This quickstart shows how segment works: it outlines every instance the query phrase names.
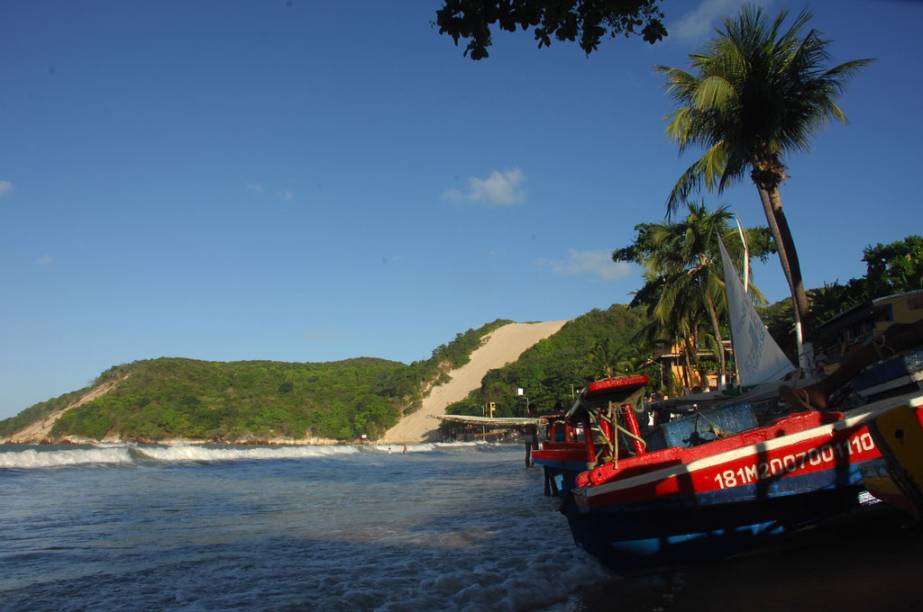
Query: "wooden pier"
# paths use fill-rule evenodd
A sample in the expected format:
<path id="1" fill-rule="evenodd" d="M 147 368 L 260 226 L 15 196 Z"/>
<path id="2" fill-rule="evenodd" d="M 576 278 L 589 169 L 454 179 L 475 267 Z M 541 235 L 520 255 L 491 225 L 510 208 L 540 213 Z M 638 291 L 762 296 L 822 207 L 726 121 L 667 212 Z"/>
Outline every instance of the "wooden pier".
<path id="1" fill-rule="evenodd" d="M 480 437 L 486 440 L 488 435 L 501 436 L 510 431 L 519 431 L 521 440 L 524 442 L 526 451 L 525 462 L 526 467 L 532 467 L 531 451 L 538 448 L 538 427 L 548 422 L 546 417 L 495 417 L 456 415 L 443 415 L 434 417 L 445 423 L 450 423 L 458 426 L 457 430 L 464 436 Z"/>

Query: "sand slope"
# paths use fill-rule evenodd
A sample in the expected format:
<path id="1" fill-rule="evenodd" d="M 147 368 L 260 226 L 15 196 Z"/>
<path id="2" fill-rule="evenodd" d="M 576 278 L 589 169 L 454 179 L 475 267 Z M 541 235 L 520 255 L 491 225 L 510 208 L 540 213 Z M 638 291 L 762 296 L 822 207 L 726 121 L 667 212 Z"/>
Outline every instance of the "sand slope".
<path id="1" fill-rule="evenodd" d="M 538 323 L 512 323 L 497 329 L 488 336 L 486 342 L 472 353 L 469 363 L 448 373 L 452 380 L 444 384 L 433 388 L 431 392 L 423 401 L 420 409 L 404 418 L 384 435 L 381 441 L 390 443 L 403 442 L 419 442 L 431 439 L 437 431 L 439 423 L 433 416 L 443 415 L 448 404 L 464 399 L 471 391 L 479 388 L 482 379 L 490 369 L 498 368 L 517 360 L 522 353 L 539 341 L 556 333 L 568 321 L 549 321 Z"/>
<path id="2" fill-rule="evenodd" d="M 48 415 L 43 419 L 31 424 L 10 436 L 6 441 L 0 439 L 0 443 L 38 443 L 48 440 L 54 424 L 66 413 L 106 394 L 127 377 L 123 377 L 117 380 L 107 382 L 94 387 L 75 401 L 68 405 Z"/>

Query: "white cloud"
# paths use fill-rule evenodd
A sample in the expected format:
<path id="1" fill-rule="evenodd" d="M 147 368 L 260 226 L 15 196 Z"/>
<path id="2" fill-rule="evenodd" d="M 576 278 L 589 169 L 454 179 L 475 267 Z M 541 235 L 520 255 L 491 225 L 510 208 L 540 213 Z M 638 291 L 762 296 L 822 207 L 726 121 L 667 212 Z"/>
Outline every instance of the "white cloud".
<path id="1" fill-rule="evenodd" d="M 46 254 L 41 256 L 34 262 L 38 265 L 46 266 L 54 263 L 54 258 L 51 256 Z"/>
<path id="2" fill-rule="evenodd" d="M 12 183 L 4 180 L 0 180 L 0 198 L 10 193 L 14 188 Z"/>
<path id="3" fill-rule="evenodd" d="M 443 194 L 443 198 L 452 201 L 466 201 L 485 202 L 492 205 L 507 206 L 519 204 L 525 201 L 526 195 L 521 186 L 526 178 L 523 172 L 517 167 L 506 171 L 494 170 L 487 178 L 469 177 L 466 191 L 453 188 L 447 189 Z"/>
<path id="4" fill-rule="evenodd" d="M 443 192 L 442 198 L 447 200 L 454 201 L 460 201 L 465 199 L 465 194 L 461 191 L 457 189 L 451 188 Z"/>
<path id="5" fill-rule="evenodd" d="M 269 195 L 281 201 L 290 202 L 294 200 L 296 196 L 295 192 L 289 189 L 278 191 L 272 186 L 265 186 L 264 184 L 256 182 L 249 182 L 244 185 L 245 189 L 249 192 L 258 196 Z"/>
<path id="6" fill-rule="evenodd" d="M 567 275 L 592 274 L 605 281 L 615 281 L 626 277 L 632 272 L 633 268 L 631 264 L 624 262 L 614 262 L 611 257 L 611 251 L 605 250 L 581 250 L 569 249 L 566 260 L 556 260 L 542 259 L 538 260 L 539 265 L 551 268 L 555 272 Z"/>
<path id="7" fill-rule="evenodd" d="M 709 37 L 718 21 L 722 17 L 735 15 L 744 4 L 760 5 L 765 6 L 770 4 L 771 0 L 703 0 L 696 8 L 682 16 L 678 21 L 668 27 L 669 35 L 685 42 L 696 42 L 703 41 Z"/>

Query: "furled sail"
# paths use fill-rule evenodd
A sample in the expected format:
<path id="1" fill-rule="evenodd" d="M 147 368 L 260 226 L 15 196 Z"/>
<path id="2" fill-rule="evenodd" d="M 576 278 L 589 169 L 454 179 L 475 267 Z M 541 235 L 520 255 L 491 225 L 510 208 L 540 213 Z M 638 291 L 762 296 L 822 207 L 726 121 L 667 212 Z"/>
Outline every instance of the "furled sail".
<path id="1" fill-rule="evenodd" d="M 780 380 L 795 368 L 768 332 L 755 310 L 749 297 L 745 291 L 723 243 L 718 237 L 724 273 L 725 286 L 727 294 L 733 347 L 740 378 L 739 385 L 746 386 Z"/>

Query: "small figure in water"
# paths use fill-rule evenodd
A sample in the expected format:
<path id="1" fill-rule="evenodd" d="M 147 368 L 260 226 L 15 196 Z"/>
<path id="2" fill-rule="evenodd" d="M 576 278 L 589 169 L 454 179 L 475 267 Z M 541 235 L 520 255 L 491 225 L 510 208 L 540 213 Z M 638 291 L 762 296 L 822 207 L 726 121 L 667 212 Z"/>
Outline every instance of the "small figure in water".
<path id="1" fill-rule="evenodd" d="M 404 444 L 402 450 L 402 454 L 406 454 L 407 450 L 407 448 L 406 444 Z"/>

